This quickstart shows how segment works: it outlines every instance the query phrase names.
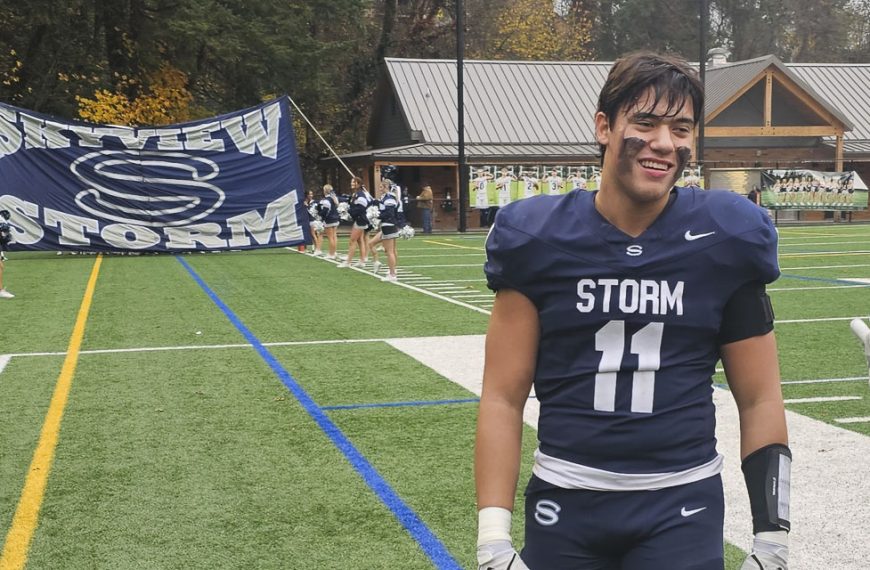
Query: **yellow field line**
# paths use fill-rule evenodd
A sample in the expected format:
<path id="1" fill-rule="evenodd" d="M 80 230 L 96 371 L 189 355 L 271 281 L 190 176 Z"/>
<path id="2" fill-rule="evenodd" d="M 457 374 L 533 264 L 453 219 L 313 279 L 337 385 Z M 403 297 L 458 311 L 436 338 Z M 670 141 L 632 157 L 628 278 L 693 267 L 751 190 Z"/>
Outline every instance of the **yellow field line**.
<path id="1" fill-rule="evenodd" d="M 463 249 L 468 249 L 476 251 L 483 251 L 483 248 L 479 247 L 475 247 L 459 245 L 450 243 L 432 240 L 423 240 L 424 243 L 427 243 L 446 246 Z"/>
<path id="2" fill-rule="evenodd" d="M 26 563 L 30 544 L 37 525 L 40 510 L 58 439 L 62 417 L 68 398 L 77 363 L 89 311 L 103 255 L 99 255 L 95 261 L 74 326 L 67 353 L 56 385 L 17 507 L 0 558 L 0 570 L 22 570 Z"/>

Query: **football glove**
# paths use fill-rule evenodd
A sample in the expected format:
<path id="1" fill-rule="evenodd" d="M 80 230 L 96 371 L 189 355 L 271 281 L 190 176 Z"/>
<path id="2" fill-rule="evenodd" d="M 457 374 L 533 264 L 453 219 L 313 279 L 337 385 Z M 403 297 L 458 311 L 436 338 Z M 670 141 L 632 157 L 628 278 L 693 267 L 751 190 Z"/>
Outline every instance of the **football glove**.
<path id="1" fill-rule="evenodd" d="M 742 565 L 740 570 L 788 570 L 788 554 L 787 533 L 783 530 L 773 532 L 761 532 L 755 535 L 751 552 Z"/>
<path id="2" fill-rule="evenodd" d="M 522 560 L 509 540 L 499 540 L 497 541 L 479 545 L 477 549 L 478 570 L 530 570 Z"/>

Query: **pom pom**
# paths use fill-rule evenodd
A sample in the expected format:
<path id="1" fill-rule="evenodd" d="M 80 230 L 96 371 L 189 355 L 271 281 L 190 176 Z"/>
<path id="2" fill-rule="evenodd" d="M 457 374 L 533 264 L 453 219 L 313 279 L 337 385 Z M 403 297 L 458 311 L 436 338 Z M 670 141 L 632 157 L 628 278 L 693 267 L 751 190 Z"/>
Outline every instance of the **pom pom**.
<path id="1" fill-rule="evenodd" d="M 346 221 L 351 221 L 351 217 L 349 211 L 349 204 L 346 202 L 340 202 L 337 207 L 337 211 L 341 220 Z"/>
<path id="2" fill-rule="evenodd" d="M 379 228 L 380 224 L 380 211 L 378 206 L 369 206 L 366 210 L 366 215 L 373 229 Z"/>
<path id="3" fill-rule="evenodd" d="M 323 232 L 325 228 L 325 224 L 322 221 L 318 220 L 313 220 L 310 225 L 311 229 L 315 232 Z"/>
<path id="4" fill-rule="evenodd" d="M 311 203 L 308 208 L 308 212 L 311 220 L 316 221 L 321 220 L 316 203 Z"/>
<path id="5" fill-rule="evenodd" d="M 409 225 L 406 225 L 399 229 L 398 234 L 402 239 L 409 239 L 413 238 L 415 233 L 413 227 Z"/>

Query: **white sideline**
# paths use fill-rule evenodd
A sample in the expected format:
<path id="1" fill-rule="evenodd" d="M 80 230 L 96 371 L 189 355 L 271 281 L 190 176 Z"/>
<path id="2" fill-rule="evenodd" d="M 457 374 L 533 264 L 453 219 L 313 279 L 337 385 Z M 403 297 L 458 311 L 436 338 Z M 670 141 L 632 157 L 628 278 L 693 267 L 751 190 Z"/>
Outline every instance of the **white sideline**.
<path id="1" fill-rule="evenodd" d="M 7 355 L 0 355 L 0 372 L 1 374 L 11 359 L 11 356 Z"/>
<path id="2" fill-rule="evenodd" d="M 866 534 L 870 524 L 870 504 L 867 499 L 867 475 L 870 471 L 870 438 L 838 427 L 787 411 L 791 445 L 794 456 L 791 495 L 793 532 L 790 541 L 790 567 L 802 570 L 861 570 L 867 568 L 870 557 L 870 544 Z M 727 458 L 723 477 L 727 505 L 725 535 L 727 541 L 745 549 L 749 547 L 751 536 L 751 518 L 742 475 L 739 466 L 739 440 L 736 405 L 727 390 L 715 389 L 713 398 L 717 408 L 717 434 L 720 452 Z M 394 339 L 388 341 L 392 346 L 416 359 L 452 381 L 479 395 L 483 370 L 484 335 Z M 537 424 L 538 401 L 531 399 L 526 406 L 523 419 L 533 428 Z"/>

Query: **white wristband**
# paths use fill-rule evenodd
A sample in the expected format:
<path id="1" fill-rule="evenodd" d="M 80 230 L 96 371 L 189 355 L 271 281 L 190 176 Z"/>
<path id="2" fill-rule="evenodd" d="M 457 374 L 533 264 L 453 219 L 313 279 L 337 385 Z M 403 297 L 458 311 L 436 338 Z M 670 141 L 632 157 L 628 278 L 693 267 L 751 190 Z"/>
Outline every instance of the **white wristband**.
<path id="1" fill-rule="evenodd" d="M 512 514 L 510 510 L 499 507 L 487 507 L 480 509 L 478 515 L 478 546 L 500 540 L 504 540 L 511 541 L 510 531 Z"/>
<path id="2" fill-rule="evenodd" d="M 760 532 L 754 535 L 754 538 L 768 542 L 783 547 L 788 547 L 788 533 L 783 530 L 781 531 L 770 531 Z"/>

